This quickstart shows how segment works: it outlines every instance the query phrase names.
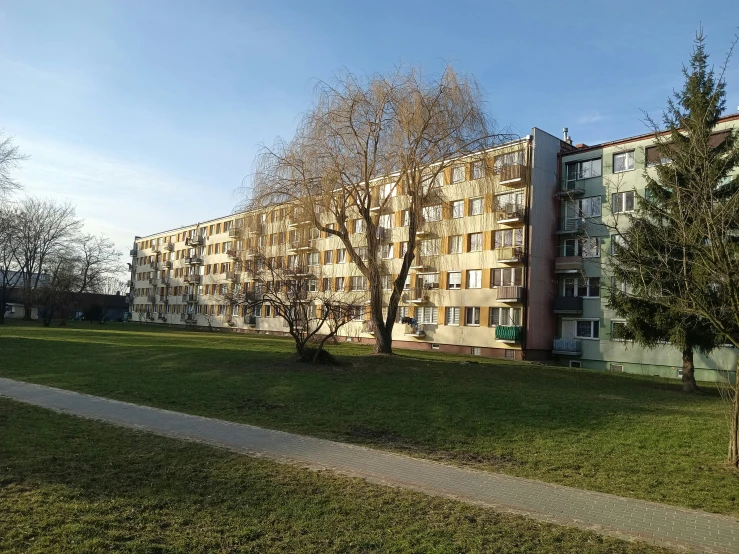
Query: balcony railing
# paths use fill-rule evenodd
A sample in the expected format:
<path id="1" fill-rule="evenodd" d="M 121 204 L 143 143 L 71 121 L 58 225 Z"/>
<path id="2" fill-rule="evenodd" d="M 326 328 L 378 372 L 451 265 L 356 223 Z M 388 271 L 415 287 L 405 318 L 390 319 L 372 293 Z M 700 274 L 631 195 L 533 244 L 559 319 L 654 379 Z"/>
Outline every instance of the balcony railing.
<path id="1" fill-rule="evenodd" d="M 495 333 L 496 340 L 504 342 L 519 342 L 521 337 L 522 327 L 518 326 L 497 326 Z"/>
<path id="2" fill-rule="evenodd" d="M 240 283 L 241 279 L 241 274 L 234 271 L 229 271 L 227 272 L 226 273 L 226 279 L 236 284 Z"/>
<path id="3" fill-rule="evenodd" d="M 196 314 L 190 313 L 182 313 L 180 317 L 180 320 L 185 322 L 186 323 L 195 323 L 196 321 Z"/>
<path id="4" fill-rule="evenodd" d="M 185 275 L 184 280 L 184 282 L 189 283 L 199 283 L 201 279 L 201 275 L 191 274 L 189 275 Z"/>
<path id="5" fill-rule="evenodd" d="M 422 338 L 426 336 L 426 334 L 423 328 L 423 325 L 418 323 L 414 324 L 409 323 L 405 325 L 405 330 L 404 335 L 409 336 L 417 338 Z"/>
<path id="6" fill-rule="evenodd" d="M 553 344 L 553 354 L 576 355 L 581 355 L 581 341 L 577 340 L 565 339 L 554 339 Z"/>
<path id="7" fill-rule="evenodd" d="M 194 293 L 186 293 L 181 295 L 181 298 L 182 302 L 191 303 L 196 303 L 198 300 L 198 295 Z"/>
<path id="8" fill-rule="evenodd" d="M 582 218 L 561 218 L 559 228 L 557 232 L 559 234 L 576 234 L 584 231 L 585 227 L 585 220 Z"/>
<path id="9" fill-rule="evenodd" d="M 202 257 L 198 256 L 194 256 L 186 258 L 186 263 L 189 265 L 198 265 L 203 263 Z"/>
<path id="10" fill-rule="evenodd" d="M 571 197 L 575 197 L 580 196 L 584 194 L 584 188 L 578 185 L 578 181 L 570 181 L 563 183 L 562 188 L 556 193 L 560 196 Z"/>
<path id="11" fill-rule="evenodd" d="M 156 303 L 156 296 L 152 294 L 148 295 L 147 296 L 147 300 L 148 302 L 153 304 Z"/>
<path id="12" fill-rule="evenodd" d="M 500 302 L 521 302 L 523 297 L 523 293 L 524 289 L 520 286 L 500 286 L 495 289 L 496 293 L 496 300 Z"/>
<path id="13" fill-rule="evenodd" d="M 563 313 L 578 314 L 583 312 L 583 298 L 574 296 L 557 296 L 554 300 L 554 313 Z"/>
<path id="14" fill-rule="evenodd" d="M 526 166 L 522 164 L 518 164 L 514 165 L 503 166 L 500 171 L 500 184 L 517 183 L 525 177 L 526 173 Z"/>
<path id="15" fill-rule="evenodd" d="M 171 260 L 161 261 L 161 268 L 166 269 L 171 269 L 173 265 L 173 263 Z"/>
<path id="16" fill-rule="evenodd" d="M 152 270 L 158 270 L 160 266 L 160 262 L 152 261 L 150 264 Z"/>
<path id="17" fill-rule="evenodd" d="M 154 320 L 155 317 L 154 312 L 148 311 L 145 314 L 145 318 L 148 320 Z"/>
<path id="18" fill-rule="evenodd" d="M 497 211 L 498 215 L 497 219 L 498 223 L 518 223 L 524 221 L 526 213 L 526 207 L 522 204 L 508 203 L 497 207 Z"/>
<path id="19" fill-rule="evenodd" d="M 577 273 L 583 271 L 583 260 L 582 256 L 576 255 L 570 256 L 559 256 L 555 258 L 555 273 Z"/>
<path id="20" fill-rule="evenodd" d="M 165 250 L 170 252 L 174 251 L 174 243 L 168 242 L 163 245 Z"/>
<path id="21" fill-rule="evenodd" d="M 138 254 L 138 249 L 134 248 L 129 251 L 129 255 L 132 256 L 137 256 Z"/>
<path id="22" fill-rule="evenodd" d="M 148 280 L 148 284 L 151 286 L 155 286 L 157 283 L 157 279 L 155 278 L 149 278 Z"/>
<path id="23" fill-rule="evenodd" d="M 204 243 L 204 237 L 200 236 L 195 236 L 193 237 L 187 237 L 185 241 L 186 246 L 191 246 L 193 247 L 198 246 L 202 246 Z"/>
<path id="24" fill-rule="evenodd" d="M 504 247 L 496 249 L 496 258 L 499 263 L 519 263 L 524 261 L 524 255 L 522 247 Z"/>

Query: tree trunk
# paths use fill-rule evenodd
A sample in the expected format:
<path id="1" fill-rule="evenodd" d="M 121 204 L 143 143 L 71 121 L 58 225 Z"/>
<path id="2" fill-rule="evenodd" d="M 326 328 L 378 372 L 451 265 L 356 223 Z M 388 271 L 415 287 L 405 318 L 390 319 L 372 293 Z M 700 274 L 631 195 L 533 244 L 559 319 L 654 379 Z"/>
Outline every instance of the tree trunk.
<path id="1" fill-rule="evenodd" d="M 697 392 L 698 388 L 695 380 L 694 365 L 694 353 L 692 347 L 686 347 L 682 353 L 682 374 L 683 392 L 691 394 Z"/>
<path id="2" fill-rule="evenodd" d="M 32 304 L 30 303 L 24 302 L 24 315 L 23 319 L 27 321 L 31 321 L 32 317 Z"/>
<path id="3" fill-rule="evenodd" d="M 6 290 L 7 290 L 4 284 L 0 289 L 0 324 L 5 324 L 6 297 Z"/>
<path id="4" fill-rule="evenodd" d="M 739 469 L 739 361 L 738 359 L 735 376 L 735 381 L 731 389 L 732 393 L 731 404 L 730 431 L 730 436 L 728 456 L 728 462 L 734 467 Z"/>
<path id="5" fill-rule="evenodd" d="M 375 332 L 375 345 L 374 354 L 392 354 L 392 333 L 384 325 L 376 327 Z"/>

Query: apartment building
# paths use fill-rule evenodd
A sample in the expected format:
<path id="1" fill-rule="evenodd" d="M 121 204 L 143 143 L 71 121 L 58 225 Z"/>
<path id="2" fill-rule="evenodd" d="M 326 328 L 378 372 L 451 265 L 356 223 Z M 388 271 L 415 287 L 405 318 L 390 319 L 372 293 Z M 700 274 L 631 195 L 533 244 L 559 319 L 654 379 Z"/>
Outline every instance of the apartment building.
<path id="1" fill-rule="evenodd" d="M 558 166 L 561 154 L 575 150 L 569 143 L 534 127 L 532 134 L 468 159 L 462 159 L 440 175 L 438 203 L 423 206 L 423 225 L 417 230 L 417 255 L 400 302 L 393 338 L 395 347 L 424 349 L 531 360 L 550 358 L 557 326 L 552 304 L 557 289 L 553 271 L 557 246 Z M 253 332 L 285 333 L 284 321 L 269 304 L 250 309 L 229 305 L 223 297 L 237 286 L 245 293 L 253 292 L 255 284 L 244 270 L 250 246 L 272 249 L 270 256 L 285 256 L 285 264 L 298 264 L 316 275 L 307 282 L 306 298 L 328 286 L 333 290 L 366 295 L 366 282 L 337 237 L 319 234 L 288 205 L 247 213 L 237 214 L 136 239 L 132 254 L 129 302 L 132 315 L 150 323 L 223 327 Z M 393 275 L 397 275 L 408 239 L 407 214 L 408 198 L 398 194 L 376 211 L 383 238 L 379 254 L 387 270 L 384 288 L 389 291 Z M 354 321 L 342 328 L 340 335 L 346 341 L 374 342 L 366 312 L 358 310 Z M 347 223 L 361 237 L 361 220 Z M 402 324 L 403 318 L 413 318 L 413 326 Z M 379 184 L 376 194 L 385 194 Z"/>
<path id="2" fill-rule="evenodd" d="M 559 224 L 556 233 L 558 243 L 554 271 L 557 281 L 554 311 L 556 315 L 557 337 L 553 343 L 553 354 L 560 362 L 571 366 L 627 372 L 676 378 L 681 376 L 682 360 L 680 351 L 669 345 L 648 349 L 614 338 L 614 328 L 624 323 L 607 306 L 607 289 L 612 285 L 604 259 L 614 239 L 617 220 L 621 214 L 634 211 L 636 207 L 636 195 L 644 195 L 645 188 L 644 171 L 670 160 L 662 160 L 653 144 L 652 133 L 591 146 L 579 145 L 576 150 L 562 153 L 560 157 Z M 736 348 L 721 348 L 706 356 L 695 353 L 695 379 L 712 381 L 717 378 L 716 368 L 735 368 L 737 355 Z M 739 126 L 739 114 L 721 118 L 715 137 L 719 142 L 722 130 Z M 620 217 L 618 226 L 625 224 Z"/>

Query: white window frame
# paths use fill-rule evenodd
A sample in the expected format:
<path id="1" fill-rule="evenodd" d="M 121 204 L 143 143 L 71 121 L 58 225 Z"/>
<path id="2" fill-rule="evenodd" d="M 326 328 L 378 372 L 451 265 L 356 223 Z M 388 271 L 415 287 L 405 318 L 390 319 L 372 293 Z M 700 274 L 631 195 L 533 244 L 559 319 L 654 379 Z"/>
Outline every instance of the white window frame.
<path id="1" fill-rule="evenodd" d="M 451 206 L 451 216 L 453 219 L 462 218 L 464 217 L 464 200 L 455 200 L 457 201 L 452 201 Z"/>
<path id="2" fill-rule="evenodd" d="M 612 158 L 613 168 L 613 173 L 621 173 L 634 170 L 635 168 L 635 150 L 630 151 L 614 153 Z M 617 170 L 617 163 L 621 163 L 621 168 Z M 623 162 L 617 162 L 617 159 L 623 159 Z"/>
<path id="3" fill-rule="evenodd" d="M 615 193 L 612 193 L 611 200 L 611 206 L 613 214 L 620 213 L 631 213 L 635 211 L 636 207 L 636 192 L 633 190 Z M 630 196 L 631 200 L 631 209 L 626 209 L 627 200 Z M 616 205 L 620 205 L 620 207 Z"/>
<path id="4" fill-rule="evenodd" d="M 473 306 L 471 307 L 465 307 L 465 326 L 480 326 L 480 320 L 481 308 Z M 474 321 L 476 319 L 478 323 L 470 323 L 470 321 Z"/>
<path id="5" fill-rule="evenodd" d="M 445 324 L 449 326 L 459 326 L 460 318 L 460 307 L 445 307 Z"/>
<path id="6" fill-rule="evenodd" d="M 337 263 L 340 264 L 345 264 L 346 260 L 347 252 L 345 248 L 343 248 L 337 250 Z"/>
<path id="7" fill-rule="evenodd" d="M 481 215 L 485 214 L 484 213 L 484 197 L 475 197 L 469 199 L 469 216 Z"/>
<path id="8" fill-rule="evenodd" d="M 453 235 L 448 237 L 448 246 L 449 254 L 461 254 L 463 251 L 463 239 L 464 239 L 463 235 Z"/>
<path id="9" fill-rule="evenodd" d="M 575 338 L 579 339 L 590 340 L 599 340 L 599 333 L 600 321 L 596 319 L 597 320 L 585 319 L 578 319 L 574 321 L 574 334 Z M 590 335 L 579 335 L 579 324 L 585 322 L 590 323 Z"/>
<path id="10" fill-rule="evenodd" d="M 435 204 L 437 205 L 427 206 L 423 208 L 423 218 L 424 222 L 434 222 L 441 221 L 442 217 L 442 204 Z"/>
<path id="11" fill-rule="evenodd" d="M 452 165 L 451 176 L 451 180 L 452 184 L 455 184 L 466 181 L 466 177 L 465 164 L 458 164 L 453 166 Z"/>
<path id="12" fill-rule="evenodd" d="M 470 233 L 469 238 L 469 252 L 479 252 L 483 250 L 483 232 L 478 232 L 476 233 Z"/>
<path id="13" fill-rule="evenodd" d="M 478 289 L 482 288 L 482 269 L 476 269 L 474 270 L 467 270 L 467 276 L 466 289 Z"/>
<path id="14" fill-rule="evenodd" d="M 419 324 L 438 324 L 438 307 L 432 306 L 420 306 L 415 308 L 416 315 L 416 319 Z"/>
<path id="15" fill-rule="evenodd" d="M 471 179 L 473 180 L 480 179 L 485 177 L 485 162 L 481 160 L 477 160 L 479 161 L 472 162 L 471 169 Z"/>
<path id="16" fill-rule="evenodd" d="M 447 290 L 460 290 L 462 287 L 462 271 L 449 271 L 447 274 Z M 456 282 L 453 282 L 452 276 L 455 276 L 454 281 Z"/>

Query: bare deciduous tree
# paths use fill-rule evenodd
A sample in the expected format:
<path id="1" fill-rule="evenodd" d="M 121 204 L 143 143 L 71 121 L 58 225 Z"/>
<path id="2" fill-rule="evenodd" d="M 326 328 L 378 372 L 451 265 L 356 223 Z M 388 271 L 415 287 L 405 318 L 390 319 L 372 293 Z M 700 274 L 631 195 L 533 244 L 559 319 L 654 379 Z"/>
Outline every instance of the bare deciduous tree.
<path id="1" fill-rule="evenodd" d="M 114 277 L 123 273 L 121 259 L 122 253 L 116 249 L 113 241 L 103 235 L 97 236 L 90 234 L 83 234 L 76 241 L 77 270 L 80 277 L 78 292 L 94 292 L 108 294 L 113 294 L 124 289 L 120 284 L 121 280 Z M 111 285 L 120 287 L 113 292 L 104 292 L 105 288 L 110 289 Z"/>
<path id="2" fill-rule="evenodd" d="M 417 232 L 424 230 L 423 209 L 441 198 L 440 178 L 458 158 L 480 152 L 511 136 L 493 132 L 493 125 L 484 112 L 480 93 L 475 80 L 461 76 L 448 67 L 438 79 L 429 79 L 418 70 L 399 70 L 388 76 L 375 75 L 364 80 L 347 73 L 334 85 L 323 83 L 318 84 L 315 105 L 303 118 L 291 142 L 280 141 L 258 155 L 253 183 L 247 188 L 243 209 L 261 209 L 277 203 L 291 204 L 301 212 L 297 215 L 328 236 L 338 238 L 361 273 L 367 279 L 370 296 L 370 315 L 375 331 L 375 353 L 392 354 L 392 333 L 399 301 L 411 266 L 417 255 Z M 379 219 L 386 211 L 406 209 L 408 230 L 407 249 L 399 268 L 388 268 L 378 256 L 384 231 Z M 392 291 L 383 314 L 382 277 L 393 274 Z M 359 231 L 351 226 L 353 220 L 363 221 Z"/>
<path id="3" fill-rule="evenodd" d="M 11 137 L 0 131 L 0 200 L 3 200 L 13 193 L 22 189 L 22 187 L 11 175 L 12 171 L 17 168 L 20 162 L 27 158 L 20 151 L 18 146 L 14 144 Z"/>

